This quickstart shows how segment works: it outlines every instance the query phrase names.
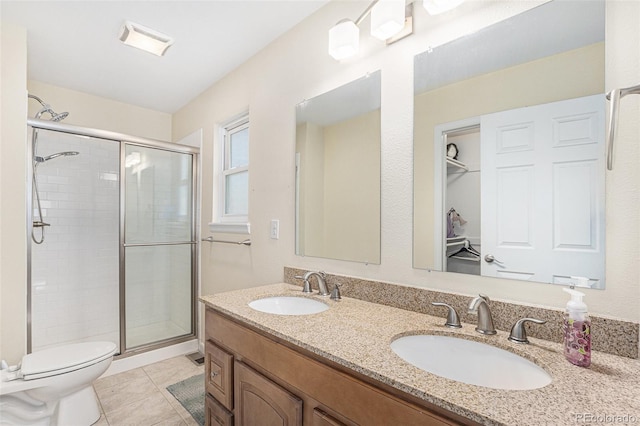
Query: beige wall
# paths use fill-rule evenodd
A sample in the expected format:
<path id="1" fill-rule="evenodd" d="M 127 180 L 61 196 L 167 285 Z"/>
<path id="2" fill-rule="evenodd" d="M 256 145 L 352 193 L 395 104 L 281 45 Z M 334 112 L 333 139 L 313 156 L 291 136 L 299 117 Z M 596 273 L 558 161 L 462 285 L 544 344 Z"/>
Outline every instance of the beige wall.
<path id="1" fill-rule="evenodd" d="M 325 166 L 324 179 L 325 185 L 324 209 L 325 251 L 323 257 L 369 262 L 376 264 L 380 262 L 380 110 L 378 109 L 348 120 L 324 127 L 324 150 Z"/>
<path id="2" fill-rule="evenodd" d="M 299 195 L 299 227 L 300 231 L 298 237 L 300 255 L 319 256 L 325 252 L 324 225 L 324 174 L 325 170 L 324 161 L 324 144 L 322 127 L 316 124 L 308 122 L 297 126 L 296 132 L 296 151 L 300 156 Z"/>
<path id="3" fill-rule="evenodd" d="M 30 94 L 37 96 L 50 105 L 55 112 L 60 113 L 64 111 L 69 112 L 68 117 L 64 119 L 63 123 L 84 127 L 107 130 L 130 135 L 165 141 L 171 141 L 171 114 L 160 112 L 123 103 L 105 98 L 36 81 L 30 80 L 28 84 L 28 90 Z M 34 117 L 41 107 L 37 101 L 29 99 L 29 117 Z M 41 119 L 49 119 L 48 115 L 44 114 Z"/>
<path id="4" fill-rule="evenodd" d="M 413 57 L 430 46 L 436 46 L 534 6 L 534 2 L 467 2 L 453 13 L 430 17 L 418 6 L 414 15 L 415 33 L 410 37 L 387 47 L 362 32 L 360 52 L 356 58 L 339 63 L 326 54 L 327 30 L 342 18 L 359 16 L 365 4 L 361 2 L 331 2 L 173 115 L 173 137 L 174 141 L 199 128 L 204 129 L 203 226 L 210 220 L 212 208 L 211 170 L 215 125 L 248 107 L 251 112 L 251 135 L 250 216 L 253 244 L 250 248 L 216 245 L 202 246 L 202 290 L 204 294 L 280 281 L 283 277 L 282 267 L 286 265 L 311 270 L 323 269 L 331 272 L 450 291 L 471 295 L 483 292 L 497 299 L 556 307 L 564 307 L 567 298 L 556 286 L 425 271 L 412 268 L 412 239 Z M 378 69 L 382 70 L 382 221 L 381 225 L 382 257 L 380 266 L 294 255 L 294 190 L 295 104 L 339 86 Z M 640 243 L 638 197 L 640 174 L 637 138 L 640 132 L 638 120 L 638 99 L 623 99 L 615 169 L 607 174 L 607 212 L 608 216 L 607 289 L 602 291 L 589 290 L 586 300 L 593 312 L 636 321 L 640 320 L 640 292 L 639 273 Z M 638 54 L 640 15 L 638 2 L 607 1 L 607 89 L 636 84 L 640 69 Z M 270 240 L 268 234 L 269 220 L 280 219 L 280 240 Z"/>
<path id="5" fill-rule="evenodd" d="M 379 263 L 380 253 L 380 109 L 334 124 L 325 126 L 309 123 L 298 125 L 296 131 L 296 152 L 300 154 L 300 235 L 298 236 L 302 254 L 308 256 Z"/>
<path id="6" fill-rule="evenodd" d="M 27 109 L 26 86 L 27 70 L 26 32 L 24 29 L 2 23 L 1 34 L 0 114 L 1 120 L 0 161 L 0 345 L 0 356 L 11 363 L 17 362 L 26 350 L 26 284 L 27 278 L 26 257 L 26 185 L 27 163 L 26 127 L 23 122 Z"/>
<path id="7" fill-rule="evenodd" d="M 603 42 L 480 76 L 417 95 L 414 104 L 414 219 L 414 266 L 418 268 L 434 268 L 434 195 L 433 191 L 434 179 L 434 126 L 489 113 L 596 94 L 604 92 L 605 47 Z M 580 72 L 585 69 L 591 72 Z"/>

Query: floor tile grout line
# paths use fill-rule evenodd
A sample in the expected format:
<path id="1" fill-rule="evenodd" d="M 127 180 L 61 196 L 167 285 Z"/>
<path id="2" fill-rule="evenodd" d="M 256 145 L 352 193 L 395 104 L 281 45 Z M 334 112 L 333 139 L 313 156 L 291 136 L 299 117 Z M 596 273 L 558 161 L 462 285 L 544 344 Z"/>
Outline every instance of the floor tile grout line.
<path id="1" fill-rule="evenodd" d="M 153 384 L 156 389 L 161 395 L 171 408 L 178 416 L 181 420 L 186 421 L 181 413 L 176 409 L 172 403 L 167 397 L 160 387 L 153 379 L 149 374 L 144 367 L 146 367 L 147 366 L 142 367 L 142 368 L 145 373 Z"/>

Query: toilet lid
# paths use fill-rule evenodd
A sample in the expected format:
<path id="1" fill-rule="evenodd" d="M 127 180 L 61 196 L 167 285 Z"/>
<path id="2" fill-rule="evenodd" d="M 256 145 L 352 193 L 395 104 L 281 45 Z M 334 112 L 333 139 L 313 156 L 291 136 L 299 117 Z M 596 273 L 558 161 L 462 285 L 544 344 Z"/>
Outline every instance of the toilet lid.
<path id="1" fill-rule="evenodd" d="M 116 350 L 116 345 L 112 342 L 84 342 L 65 345 L 44 350 L 25 355 L 22 360 L 21 371 L 24 380 L 46 377 L 53 375 L 75 370 L 94 364 L 112 356 Z"/>

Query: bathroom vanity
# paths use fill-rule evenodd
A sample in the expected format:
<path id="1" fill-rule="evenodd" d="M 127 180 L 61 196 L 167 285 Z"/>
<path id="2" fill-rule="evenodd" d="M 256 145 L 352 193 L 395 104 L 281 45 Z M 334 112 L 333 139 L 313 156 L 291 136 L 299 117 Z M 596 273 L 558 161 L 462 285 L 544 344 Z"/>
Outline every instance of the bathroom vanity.
<path id="1" fill-rule="evenodd" d="M 635 415 L 640 422 L 640 361 L 596 352 L 592 368 L 586 369 L 573 366 L 565 361 L 559 344 L 533 338 L 528 346 L 507 342 L 507 334 L 499 330 L 496 336 L 482 336 L 474 331 L 474 325 L 466 324 L 460 329 L 452 330 L 444 327 L 441 318 L 344 297 L 339 301 L 303 294 L 300 287 L 287 284 L 275 284 L 201 297 L 206 306 L 206 424 L 219 425 L 274 424 L 300 425 L 409 424 L 442 425 L 465 424 L 574 424 L 586 415 Z M 501 390 L 466 384 L 434 375 L 405 362 L 391 350 L 390 343 L 399 337 L 413 334 L 447 335 L 487 343 L 522 356 L 546 370 L 553 379 L 549 385 L 533 390 Z M 249 307 L 249 302 L 271 296 L 311 297 L 328 305 L 329 310 L 311 315 L 280 315 L 261 312 Z"/>

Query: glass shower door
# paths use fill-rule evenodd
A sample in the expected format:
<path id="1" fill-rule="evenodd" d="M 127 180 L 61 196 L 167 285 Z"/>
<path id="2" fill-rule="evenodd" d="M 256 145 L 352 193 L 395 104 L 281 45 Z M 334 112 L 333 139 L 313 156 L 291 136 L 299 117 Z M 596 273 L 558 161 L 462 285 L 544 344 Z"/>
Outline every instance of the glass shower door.
<path id="1" fill-rule="evenodd" d="M 193 163 L 193 154 L 184 153 L 127 144 L 123 144 L 124 175 L 124 225 L 121 231 L 124 255 L 124 300 L 125 346 L 128 350 L 182 336 L 194 335 L 194 278 L 195 246 Z"/>

